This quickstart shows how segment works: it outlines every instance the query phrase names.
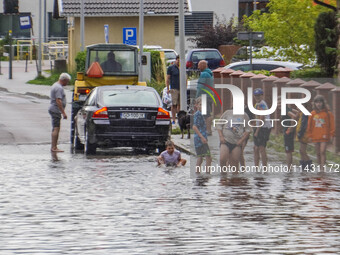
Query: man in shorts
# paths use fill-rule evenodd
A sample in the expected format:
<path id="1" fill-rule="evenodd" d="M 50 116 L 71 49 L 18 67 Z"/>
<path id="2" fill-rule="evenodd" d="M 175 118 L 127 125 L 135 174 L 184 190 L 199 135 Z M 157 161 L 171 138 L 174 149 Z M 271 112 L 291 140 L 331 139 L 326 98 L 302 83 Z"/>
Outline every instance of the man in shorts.
<path id="1" fill-rule="evenodd" d="M 67 85 L 71 78 L 71 76 L 70 75 L 66 73 L 62 73 L 60 76 L 58 81 L 51 86 L 50 101 L 49 114 L 51 115 L 52 121 L 52 134 L 51 138 L 52 140 L 51 147 L 51 151 L 54 152 L 64 152 L 57 147 L 57 146 L 60 128 L 60 124 L 61 116 L 63 116 L 63 119 L 67 119 L 67 116 L 65 112 L 66 103 L 66 99 L 64 89 L 63 87 Z"/>
<path id="2" fill-rule="evenodd" d="M 167 85 L 167 93 L 171 93 L 172 103 L 171 107 L 172 119 L 172 124 L 175 124 L 176 120 L 176 114 L 179 112 L 180 108 L 180 82 L 179 61 L 179 56 L 176 56 L 176 60 L 174 64 L 168 67 L 167 72 L 166 87 Z"/>
<path id="3" fill-rule="evenodd" d="M 267 142 L 269 139 L 270 134 L 271 130 L 270 116 L 268 115 L 259 115 L 261 116 L 256 116 L 256 119 L 259 119 L 256 124 L 257 127 L 254 130 L 254 160 L 255 166 L 259 166 L 260 161 L 260 157 L 262 161 L 262 166 L 267 166 L 267 159 L 266 148 Z M 260 110 L 268 110 L 268 107 L 266 103 L 263 99 L 263 90 L 260 88 L 256 88 L 253 93 L 255 98 L 256 103 L 255 105 L 255 109 Z M 262 122 L 264 124 L 261 126 Z"/>

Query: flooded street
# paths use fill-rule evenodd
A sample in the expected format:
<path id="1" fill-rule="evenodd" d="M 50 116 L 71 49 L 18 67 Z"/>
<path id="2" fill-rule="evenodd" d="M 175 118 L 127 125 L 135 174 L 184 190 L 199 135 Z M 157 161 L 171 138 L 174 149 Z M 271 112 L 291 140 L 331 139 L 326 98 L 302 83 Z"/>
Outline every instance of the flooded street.
<path id="1" fill-rule="evenodd" d="M 118 149 L 111 151 L 99 151 L 98 155 L 90 157 L 70 153 L 69 136 L 69 121 L 63 121 L 59 147 L 66 152 L 54 155 L 50 153 L 50 121 L 47 111 L 48 99 L 37 100 L 1 92 L 0 103 L 1 122 L 0 129 L 0 254 L 92 254 L 298 254 L 340 254 L 340 248 L 340 187 L 339 174 L 320 174 L 296 173 L 275 175 L 263 175 L 229 174 L 223 178 L 219 175 L 209 178 L 191 178 L 189 155 L 182 154 L 188 161 L 187 166 L 174 169 L 158 168 L 155 161 L 156 155 L 136 154 L 128 149 Z M 248 163 L 252 162 L 251 147 L 246 148 L 246 159 Z M 274 160 L 274 152 L 269 151 L 270 162 Z M 219 160 L 215 154 L 214 161 Z"/>
<path id="2" fill-rule="evenodd" d="M 312 176 L 307 174 L 283 175 L 279 177 L 229 175 L 225 178 L 213 177 L 209 179 L 191 179 L 189 167 L 170 169 L 155 167 L 155 155 L 134 155 L 129 149 L 117 150 L 114 154 L 100 153 L 96 156 L 87 158 L 81 154 L 73 155 L 67 152 L 58 155 L 58 162 L 48 151 L 49 145 L 29 145 L 11 146 L 7 145 L 0 148 L 1 181 L 0 210 L 0 254 L 339 254 L 340 250 L 339 229 L 340 231 L 339 202 L 340 184 L 337 175 L 321 174 Z"/>

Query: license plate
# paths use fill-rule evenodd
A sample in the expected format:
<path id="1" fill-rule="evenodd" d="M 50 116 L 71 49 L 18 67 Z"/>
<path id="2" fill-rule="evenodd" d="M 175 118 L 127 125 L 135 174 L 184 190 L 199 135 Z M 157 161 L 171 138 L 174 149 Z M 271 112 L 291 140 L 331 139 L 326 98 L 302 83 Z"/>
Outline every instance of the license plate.
<path id="1" fill-rule="evenodd" d="M 79 101 L 85 101 L 87 97 L 87 95 L 81 95 L 83 94 L 79 95 Z"/>
<path id="2" fill-rule="evenodd" d="M 145 118 L 145 113 L 121 113 L 121 118 L 124 119 L 140 119 Z"/>

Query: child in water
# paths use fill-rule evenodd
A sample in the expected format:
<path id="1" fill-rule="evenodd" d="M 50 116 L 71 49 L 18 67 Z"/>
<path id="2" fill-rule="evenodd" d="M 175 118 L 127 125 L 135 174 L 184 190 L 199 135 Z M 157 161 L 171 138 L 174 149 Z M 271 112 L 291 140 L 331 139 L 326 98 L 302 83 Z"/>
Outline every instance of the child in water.
<path id="1" fill-rule="evenodd" d="M 181 154 L 180 151 L 176 150 L 173 142 L 172 141 L 168 141 L 164 144 L 166 145 L 166 150 L 161 153 L 157 158 L 158 166 L 162 164 L 164 164 L 167 166 L 183 166 L 186 164 L 186 160 L 181 158 Z"/>

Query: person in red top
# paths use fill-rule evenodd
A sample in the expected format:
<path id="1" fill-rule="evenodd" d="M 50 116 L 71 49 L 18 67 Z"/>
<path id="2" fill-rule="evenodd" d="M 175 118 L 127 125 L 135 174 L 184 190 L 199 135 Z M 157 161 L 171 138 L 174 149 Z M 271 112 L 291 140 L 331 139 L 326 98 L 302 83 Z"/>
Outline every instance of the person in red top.
<path id="1" fill-rule="evenodd" d="M 335 134 L 335 129 L 334 118 L 333 114 L 329 111 L 325 100 L 323 96 L 319 95 L 314 98 L 313 105 L 313 110 L 310 115 L 308 120 L 307 133 L 308 138 L 309 137 L 310 141 L 314 143 L 317 155 L 318 164 L 322 167 L 326 164 L 326 153 L 327 143 L 332 141 Z"/>

